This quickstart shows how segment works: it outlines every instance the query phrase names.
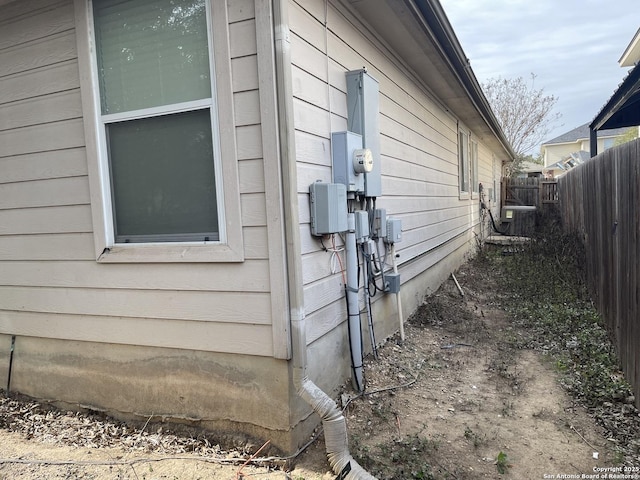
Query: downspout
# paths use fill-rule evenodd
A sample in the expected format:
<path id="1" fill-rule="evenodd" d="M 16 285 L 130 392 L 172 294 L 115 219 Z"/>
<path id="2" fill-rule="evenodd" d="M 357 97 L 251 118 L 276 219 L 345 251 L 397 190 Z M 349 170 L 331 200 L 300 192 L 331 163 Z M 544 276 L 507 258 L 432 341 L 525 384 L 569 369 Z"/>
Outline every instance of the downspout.
<path id="1" fill-rule="evenodd" d="M 286 221 L 284 222 L 285 234 L 290 318 L 291 324 L 293 381 L 298 395 L 304 399 L 321 418 L 325 434 L 325 442 L 328 459 L 334 472 L 343 479 L 376 480 L 355 461 L 349 452 L 346 421 L 341 411 L 333 400 L 307 377 L 307 346 L 305 326 L 302 268 L 300 258 L 300 240 L 298 207 L 296 157 L 293 117 L 293 94 L 291 72 L 290 43 L 288 24 L 288 9 L 287 0 L 273 0 L 275 43 L 275 62 L 278 109 L 278 122 L 280 155 L 282 166 L 283 207 Z"/>

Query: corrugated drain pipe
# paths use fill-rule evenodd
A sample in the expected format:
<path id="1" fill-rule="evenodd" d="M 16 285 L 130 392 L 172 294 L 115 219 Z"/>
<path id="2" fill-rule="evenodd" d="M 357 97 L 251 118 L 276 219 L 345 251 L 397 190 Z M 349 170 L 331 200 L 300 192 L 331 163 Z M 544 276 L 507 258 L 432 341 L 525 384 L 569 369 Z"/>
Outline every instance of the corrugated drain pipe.
<path id="1" fill-rule="evenodd" d="M 346 421 L 341 411 L 333 400 L 307 377 L 307 352 L 304 305 L 302 286 L 302 270 L 299 249 L 301 245 L 299 227 L 296 162 L 296 152 L 294 138 L 290 44 L 288 21 L 287 0 L 273 0 L 273 8 L 275 39 L 275 62 L 277 81 L 278 114 L 282 171 L 283 204 L 287 257 L 289 304 L 291 324 L 293 380 L 298 394 L 305 400 L 322 419 L 325 436 L 325 442 L 328 459 L 334 472 L 344 480 L 377 480 L 355 461 L 349 452 Z"/>

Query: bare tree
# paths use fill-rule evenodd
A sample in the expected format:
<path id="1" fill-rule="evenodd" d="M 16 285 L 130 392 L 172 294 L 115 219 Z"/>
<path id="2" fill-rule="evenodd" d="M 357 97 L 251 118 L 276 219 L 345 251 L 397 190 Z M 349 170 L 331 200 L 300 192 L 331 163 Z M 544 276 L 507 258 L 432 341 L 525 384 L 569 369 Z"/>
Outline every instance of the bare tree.
<path id="1" fill-rule="evenodd" d="M 552 95 L 545 95 L 543 89 L 534 89 L 535 74 L 531 73 L 531 82 L 527 83 L 523 77 L 508 79 L 498 77 L 489 79 L 482 83 L 483 90 L 508 140 L 519 157 L 523 157 L 543 141 L 561 115 L 552 111 L 558 99 Z"/>

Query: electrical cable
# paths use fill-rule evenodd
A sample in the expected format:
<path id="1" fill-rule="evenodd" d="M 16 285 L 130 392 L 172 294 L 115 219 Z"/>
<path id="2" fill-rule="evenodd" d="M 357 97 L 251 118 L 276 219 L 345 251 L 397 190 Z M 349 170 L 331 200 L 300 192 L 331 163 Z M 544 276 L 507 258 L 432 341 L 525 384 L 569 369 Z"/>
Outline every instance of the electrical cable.
<path id="1" fill-rule="evenodd" d="M 371 267 L 370 269 L 371 261 L 371 256 L 365 252 L 364 242 L 361 246 L 361 252 L 363 259 L 364 272 L 363 278 L 364 288 L 366 288 L 369 296 L 374 296 L 377 292 L 377 288 L 374 281 L 373 284 L 373 293 L 371 287 Z"/>
<path id="2" fill-rule="evenodd" d="M 387 251 L 385 246 L 385 254 L 382 260 L 380 260 L 379 247 L 379 240 L 375 245 L 377 255 L 372 255 L 372 260 L 375 270 L 380 273 L 374 273 L 372 279 L 376 286 L 376 290 L 381 292 L 385 292 L 385 283 L 384 276 L 385 278 L 384 268 L 386 263 Z M 376 277 L 380 276 L 382 283 L 382 287 L 379 286 L 378 287 Z"/>
<path id="3" fill-rule="evenodd" d="M 364 242 L 361 246 L 361 251 L 363 258 L 363 277 L 366 281 L 364 287 L 365 306 L 372 350 L 375 359 L 378 360 L 378 355 L 375 337 L 372 312 L 370 285 L 370 272 L 369 272 L 371 264 L 365 251 Z M 375 283 L 374 285 L 374 296 L 375 294 Z"/>
<path id="4" fill-rule="evenodd" d="M 379 292 L 385 292 L 384 283 L 384 264 L 381 264 L 379 260 L 376 260 L 376 255 L 372 253 L 366 253 L 363 245 L 361 252 L 364 260 L 368 263 L 366 283 L 365 284 L 370 296 L 374 296 Z M 377 278 L 379 275 L 382 279 L 382 283 L 383 287 L 380 287 L 377 283 Z M 378 249 L 378 243 L 374 241 L 376 252 Z"/>
<path id="5" fill-rule="evenodd" d="M 348 334 L 349 346 L 351 362 L 352 373 L 356 384 L 356 391 L 364 391 L 366 385 L 360 385 L 358 380 L 357 369 L 362 367 L 362 361 L 360 361 L 361 365 L 357 366 L 356 363 L 354 353 L 352 346 L 352 334 L 349 322 L 347 326 Z M 345 299 L 347 306 L 347 312 L 349 316 L 349 313 L 348 287 L 345 282 Z M 364 384 L 364 377 L 363 382 Z"/>
<path id="6" fill-rule="evenodd" d="M 336 248 L 335 241 L 335 234 L 331 234 L 332 246 L 332 255 L 331 260 L 332 274 L 333 272 L 333 264 L 334 258 L 337 259 L 338 263 L 339 264 L 343 282 L 344 285 L 346 285 L 345 269 L 341 258 L 340 253 L 344 251 L 344 247 Z"/>
<path id="7" fill-rule="evenodd" d="M 370 330 L 370 334 L 373 354 L 375 359 L 378 360 L 378 353 L 377 342 L 375 336 L 375 334 L 372 317 L 370 317 L 370 325 L 369 323 Z M 367 300 L 368 302 L 369 307 L 369 311 L 370 313 L 372 309 L 371 302 L 371 297 L 369 296 Z"/>
<path id="8" fill-rule="evenodd" d="M 336 264 L 337 263 L 339 267 L 342 278 L 343 284 L 346 285 L 345 271 L 344 267 L 340 253 L 344 252 L 345 250 L 344 246 L 340 247 L 337 247 L 335 241 L 335 234 L 331 234 L 331 241 L 332 245 L 330 248 L 325 245 L 322 237 L 320 237 L 320 241 L 323 251 L 331 253 L 330 262 L 330 268 L 331 274 L 337 273 Z"/>
<path id="9" fill-rule="evenodd" d="M 386 285 L 384 279 L 385 274 L 384 272 L 385 266 L 388 266 L 393 267 L 389 265 L 387 265 L 388 250 L 386 245 L 387 244 L 383 242 L 384 248 L 384 254 L 379 262 L 379 267 L 378 267 L 381 273 L 383 284 L 384 287 Z M 377 243 L 376 248 L 378 251 L 378 258 L 380 258 L 379 249 L 379 243 L 378 245 Z"/>
<path id="10" fill-rule="evenodd" d="M 490 218 L 492 223 L 493 228 L 495 231 L 495 232 L 500 234 L 501 235 L 507 235 L 508 231 L 508 226 L 507 224 L 507 229 L 504 230 L 506 231 L 501 231 L 496 225 L 495 220 L 492 213 L 490 209 L 487 209 L 489 213 Z"/>
<path id="11" fill-rule="evenodd" d="M 492 226 L 495 232 L 501 235 L 506 235 L 508 231 L 508 225 L 505 231 L 500 230 L 496 225 L 491 209 L 487 207 L 487 206 L 484 200 L 484 189 L 481 183 L 480 185 L 480 194 L 481 200 L 480 204 L 481 210 L 487 211 L 491 220 Z"/>

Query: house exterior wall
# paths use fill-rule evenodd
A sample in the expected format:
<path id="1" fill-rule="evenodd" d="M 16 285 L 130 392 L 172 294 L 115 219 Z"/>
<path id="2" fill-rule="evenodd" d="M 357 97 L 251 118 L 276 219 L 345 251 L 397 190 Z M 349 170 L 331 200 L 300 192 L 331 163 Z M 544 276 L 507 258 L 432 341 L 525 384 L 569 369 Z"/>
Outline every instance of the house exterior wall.
<path id="1" fill-rule="evenodd" d="M 225 20 L 219 40 L 229 43 L 228 57 L 216 59 L 220 84 L 229 83 L 230 95 L 225 99 L 223 161 L 235 171 L 241 236 L 240 255 L 228 262 L 193 256 L 188 262 L 130 256 L 116 261 L 103 259 L 100 169 L 97 160 L 91 100 L 85 0 L 38 0 L 0 4 L 0 358 L 7 359 L 12 336 L 16 338 L 11 389 L 67 405 L 104 409 L 118 416 L 145 419 L 154 414 L 185 423 L 272 439 L 272 444 L 290 452 L 318 421 L 292 390 L 285 263 L 273 63 L 273 26 L 270 0 L 231 0 L 212 3 Z M 293 102 L 300 236 L 299 254 L 302 266 L 310 378 L 330 394 L 349 377 L 346 314 L 341 274 L 332 272 L 330 257 L 310 234 L 308 185 L 317 180 L 331 180 L 330 132 L 347 129 L 345 72 L 364 66 L 380 83 L 380 114 L 383 194 L 377 205 L 403 222 L 403 241 L 398 245 L 405 317 L 442 283 L 473 249 L 475 236 L 489 232 L 480 215 L 478 193 L 459 193 L 458 130 L 465 129 L 478 144 L 479 181 L 487 188 L 500 187 L 501 160 L 433 95 L 342 3 L 325 3 L 319 0 L 288 1 L 293 89 Z M 389 295 L 374 299 L 375 330 L 380 340 L 397 330 L 396 300 Z"/>
<path id="2" fill-rule="evenodd" d="M 288 451 L 291 439 L 289 416 L 289 343 L 279 170 L 274 127 L 275 99 L 258 93 L 259 83 L 268 90 L 273 81 L 270 1 L 237 0 L 214 4 L 224 12 L 230 49 L 228 58 L 216 58 L 220 83 L 228 81 L 234 97 L 225 99 L 233 115 L 226 117 L 225 134 L 236 148 L 222 159 L 237 169 L 242 261 L 224 262 L 199 261 L 183 262 L 128 261 L 121 263 L 105 263 L 97 261 L 95 156 L 95 145 L 91 145 L 87 109 L 91 92 L 83 78 L 86 73 L 88 42 L 79 17 L 86 15 L 87 1 L 38 0 L 0 5 L 0 335 L 0 354 L 6 361 L 12 335 L 17 337 L 11 387 L 25 394 L 70 404 L 104 408 L 116 414 L 186 414 L 192 421 L 250 433 L 273 431 L 274 444 Z M 228 408 L 235 403 L 243 408 Z"/>
<path id="3" fill-rule="evenodd" d="M 545 166 L 549 166 L 555 163 L 564 159 L 572 153 L 580 150 L 580 146 L 578 142 L 574 143 L 561 144 L 547 145 L 543 145 L 543 157 Z"/>
<path id="4" fill-rule="evenodd" d="M 252 2 L 229 2 L 229 35 L 239 39 L 229 60 L 234 75 L 235 135 L 239 139 L 236 158 L 228 159 L 238 164 L 245 261 L 237 263 L 149 263 L 104 265 L 96 262 L 92 238 L 91 201 L 80 95 L 73 2 L 38 1 L 9 4 L 0 13 L 5 26 L 0 33 L 1 85 L 0 106 L 2 110 L 0 130 L 0 260 L 4 261 L 1 271 L 0 302 L 4 329 L 12 333 L 100 341 L 196 349 L 267 356 L 288 356 L 274 352 L 274 344 L 263 339 L 272 337 L 272 283 L 279 285 L 282 296 L 283 270 L 273 283 L 269 250 L 282 251 L 282 244 L 269 244 L 265 177 L 258 88 L 255 22 Z M 56 322 L 43 322 L 49 315 L 56 315 Z M 164 334 L 180 328 L 184 335 Z"/>
<path id="5" fill-rule="evenodd" d="M 402 220 L 403 238 L 398 247 L 405 318 L 471 253 L 474 243 L 473 231 L 480 233 L 480 211 L 478 194 L 460 195 L 458 173 L 458 128 L 465 128 L 464 120 L 453 117 L 405 67 L 397 55 L 389 50 L 342 3 L 314 0 L 291 0 L 289 4 L 292 67 L 298 172 L 298 186 L 307 333 L 307 339 L 312 350 L 315 342 L 328 338 L 345 344 L 347 338 L 345 324 L 347 316 L 342 278 L 339 272 L 332 273 L 331 254 L 324 251 L 318 239 L 310 235 L 308 186 L 317 180 L 331 182 L 330 133 L 347 129 L 345 72 L 364 67 L 380 84 L 380 107 L 382 194 L 375 206 L 387 209 L 387 214 Z M 376 337 L 381 340 L 398 330 L 394 295 L 379 296 L 374 301 Z M 333 357 L 309 355 L 311 365 L 323 365 L 325 372 L 336 372 L 333 379 L 325 378 L 317 382 L 329 391 L 349 376 L 348 356 Z M 470 131 L 471 136 L 479 145 L 479 180 L 487 189 L 499 184 L 501 168 L 494 165 L 494 154 Z"/>

